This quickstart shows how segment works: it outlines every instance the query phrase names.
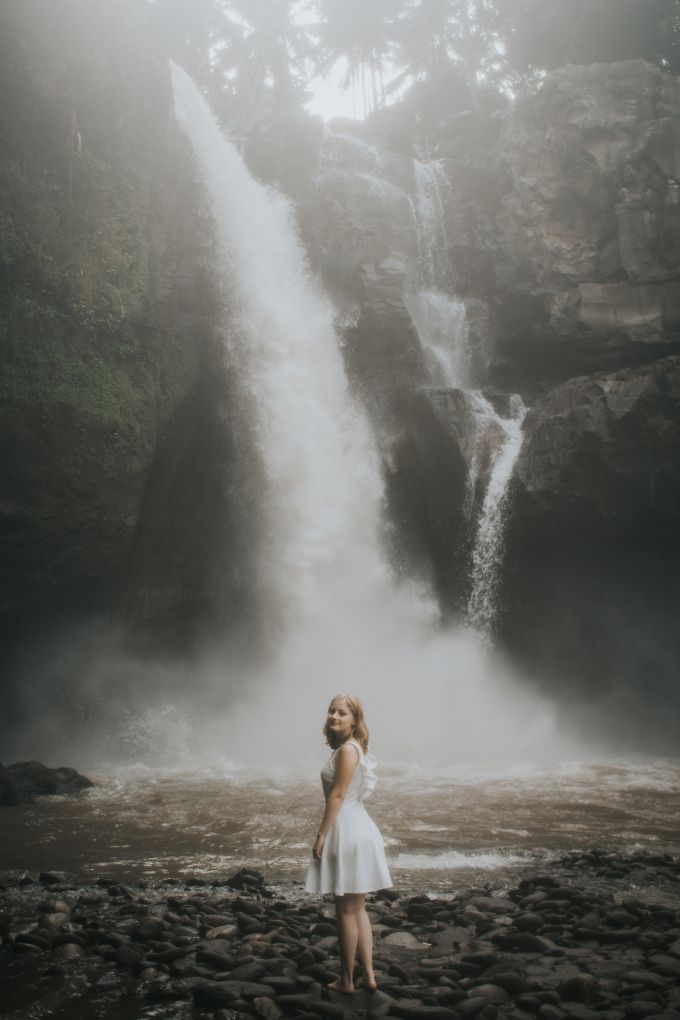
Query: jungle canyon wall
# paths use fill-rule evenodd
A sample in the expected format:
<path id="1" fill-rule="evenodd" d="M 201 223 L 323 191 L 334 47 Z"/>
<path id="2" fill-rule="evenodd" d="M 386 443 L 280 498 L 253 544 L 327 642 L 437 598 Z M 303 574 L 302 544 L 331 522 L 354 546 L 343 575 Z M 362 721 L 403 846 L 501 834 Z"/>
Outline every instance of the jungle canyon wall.
<path id="1" fill-rule="evenodd" d="M 496 446 L 491 430 L 472 474 L 470 388 L 508 419 L 512 392 L 531 405 L 510 489 L 495 619 L 496 637 L 537 680 L 568 696 L 599 692 L 618 705 L 616 720 L 635 719 L 649 745 L 671 738 L 677 725 L 679 452 L 680 94 L 678 82 L 640 61 L 556 71 L 533 97 L 435 118 L 412 97 L 362 125 L 299 118 L 257 123 L 245 151 L 253 173 L 291 196 L 311 261 L 336 303 L 348 373 L 373 422 L 384 464 L 389 511 L 386 538 L 397 575 L 421 575 L 434 585 L 445 616 L 462 617 L 468 602 L 475 531 Z M 248 553 L 257 540 L 256 461 L 223 344 L 229 298 L 214 273 L 214 236 L 209 211 L 173 117 L 167 67 L 141 43 L 141 28 L 73 0 L 54 17 L 46 3 L 39 19 L 16 2 L 3 6 L 2 65 L 10 99 L 3 113 L 3 545 L 5 635 L 37 630 L 58 613 L 114 612 L 161 630 L 160 645 L 181 619 L 241 624 L 257 617 Z M 410 300 L 430 288 L 464 311 L 465 388 L 435 379 Z M 444 230 L 427 237 L 427 203 L 437 200 Z M 426 189 L 433 157 L 446 175 L 435 193 Z"/>
<path id="2" fill-rule="evenodd" d="M 65 5 L 4 3 L 0 39 L 4 102 L 2 116 L 2 343 L 1 347 L 3 647 L 10 652 L 38 647 L 46 631 L 60 629 L 70 620 L 117 615 L 151 621 L 171 617 L 164 639 L 177 628 L 178 617 L 195 618 L 219 602 L 238 618 L 244 584 L 234 548 L 246 546 L 230 489 L 241 486 L 238 440 L 230 421 L 236 399 L 225 382 L 223 332 L 225 300 L 213 273 L 214 243 L 210 213 L 174 119 L 167 65 L 146 45 L 133 8 L 118 10 L 73 0 Z"/>
<path id="3" fill-rule="evenodd" d="M 444 169 L 449 183 L 441 192 L 445 231 L 437 242 L 448 263 L 437 284 L 466 308 L 468 376 L 502 412 L 514 390 L 531 406 L 511 487 L 495 616 L 496 640 L 557 696 L 584 698 L 584 718 L 598 698 L 612 710 L 612 726 L 652 746 L 661 738 L 673 742 L 678 729 L 678 579 L 679 441 L 678 388 L 680 244 L 678 81 L 640 60 L 617 64 L 564 68 L 549 76 L 537 94 L 484 110 L 458 110 L 433 123 L 415 99 L 375 117 L 368 126 L 336 121 L 323 131 L 304 121 L 261 123 L 250 141 L 250 162 L 256 173 L 284 188 L 294 198 L 313 261 L 345 314 L 345 354 L 382 438 L 399 562 L 419 560 L 434 581 L 445 609 L 458 616 L 469 598 L 472 544 L 492 456 L 481 466 L 472 513 L 466 501 L 471 469 L 469 400 L 461 389 L 435 387 L 408 299 L 421 284 L 416 154 L 426 148 Z"/>

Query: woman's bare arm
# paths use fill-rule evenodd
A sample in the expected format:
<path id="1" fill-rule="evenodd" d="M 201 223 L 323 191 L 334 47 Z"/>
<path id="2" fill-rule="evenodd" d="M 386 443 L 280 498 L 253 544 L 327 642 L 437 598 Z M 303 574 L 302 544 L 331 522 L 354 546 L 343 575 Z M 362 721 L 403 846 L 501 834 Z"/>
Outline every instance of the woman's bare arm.
<path id="1" fill-rule="evenodd" d="M 338 751 L 335 758 L 335 779 L 327 798 L 323 818 L 314 844 L 312 853 L 315 859 L 320 859 L 326 835 L 332 827 L 345 798 L 346 794 L 359 761 L 359 752 L 354 744 L 345 744 Z"/>

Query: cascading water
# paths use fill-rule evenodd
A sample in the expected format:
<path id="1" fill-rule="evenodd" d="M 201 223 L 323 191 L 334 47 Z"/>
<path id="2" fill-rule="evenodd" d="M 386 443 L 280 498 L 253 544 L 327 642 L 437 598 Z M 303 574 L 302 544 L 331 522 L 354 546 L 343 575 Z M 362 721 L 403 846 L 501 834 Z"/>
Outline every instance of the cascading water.
<path id="1" fill-rule="evenodd" d="M 235 335 L 230 350 L 231 364 L 248 390 L 264 467 L 266 517 L 260 560 L 261 580 L 277 610 L 278 636 L 270 665 L 248 679 L 237 699 L 225 680 L 224 718 L 202 725 L 202 741 L 226 742 L 229 755 L 238 759 L 280 762 L 316 751 L 316 733 L 327 700 L 339 690 L 352 689 L 364 697 L 382 755 L 395 760 L 420 760 L 426 745 L 430 761 L 508 757 L 555 749 L 550 711 L 520 688 L 471 633 L 438 631 L 436 606 L 429 594 L 393 582 L 380 541 L 382 490 L 379 463 L 365 417 L 352 400 L 333 326 L 333 311 L 310 277 L 286 201 L 253 180 L 232 144 L 224 137 L 202 96 L 187 76 L 175 66 L 172 73 L 178 121 L 188 137 L 211 199 L 222 250 L 224 271 L 237 303 Z"/>
<path id="2" fill-rule="evenodd" d="M 226 270 L 234 284 L 239 308 L 230 324 L 234 360 L 251 396 L 259 446 L 267 480 L 265 546 L 260 557 L 261 585 L 277 601 L 277 611 L 289 618 L 314 614 L 331 588 L 336 609 L 344 592 L 353 600 L 359 591 L 373 597 L 385 581 L 385 566 L 377 548 L 382 492 L 379 465 L 365 419 L 351 399 L 333 325 L 333 311 L 309 279 L 305 258 L 284 199 L 255 182 L 235 148 L 227 142 L 193 82 L 180 68 L 172 68 L 179 121 L 190 140 L 212 201 Z"/>
<path id="3" fill-rule="evenodd" d="M 404 166 L 404 161 L 383 149 L 355 136 L 335 132 L 326 125 L 320 153 L 319 183 L 330 190 L 330 200 L 337 200 L 339 195 L 347 208 L 352 208 L 357 198 L 362 212 L 362 226 L 366 226 L 365 217 L 374 215 L 376 232 L 391 250 L 399 250 L 403 246 L 411 246 L 418 229 L 419 218 L 411 192 L 410 180 Z"/>
<path id="4" fill-rule="evenodd" d="M 485 641 L 489 642 L 497 608 L 499 570 L 502 564 L 504 523 L 509 484 L 522 441 L 522 423 L 527 412 L 518 394 L 511 397 L 511 418 L 498 415 L 488 399 L 470 385 L 468 337 L 465 304 L 438 289 L 446 280 L 449 262 L 444 226 L 442 190 L 448 185 L 440 162 L 422 163 L 414 160 L 418 218 L 417 230 L 421 288 L 405 300 L 419 336 L 433 386 L 462 390 L 473 425 L 473 438 L 469 455 L 469 493 L 467 503 L 470 512 L 473 506 L 482 448 L 491 442 L 491 461 L 486 489 L 477 525 L 472 554 L 471 588 L 466 615 L 468 623 Z"/>
<path id="5" fill-rule="evenodd" d="M 413 160 L 416 196 L 418 249 L 422 286 L 431 291 L 435 288 L 445 288 L 448 282 L 448 254 L 446 236 L 444 226 L 444 208 L 442 193 L 447 184 L 445 172 L 440 162 L 435 161 L 427 163 Z"/>
<path id="6" fill-rule="evenodd" d="M 425 289 L 404 297 L 406 306 L 416 328 L 425 357 L 431 382 L 435 386 L 466 389 L 467 370 L 469 354 L 467 342 L 467 321 L 464 303 L 438 290 Z"/>
<path id="7" fill-rule="evenodd" d="M 472 556 L 471 589 L 467 609 L 467 621 L 479 634 L 490 640 L 497 609 L 499 570 L 502 564 L 503 550 L 504 518 L 507 507 L 509 481 L 522 444 L 522 424 L 527 411 L 519 396 L 515 395 L 511 401 L 514 417 L 507 419 L 496 416 L 505 436 L 498 449 L 489 476 L 478 523 Z"/>

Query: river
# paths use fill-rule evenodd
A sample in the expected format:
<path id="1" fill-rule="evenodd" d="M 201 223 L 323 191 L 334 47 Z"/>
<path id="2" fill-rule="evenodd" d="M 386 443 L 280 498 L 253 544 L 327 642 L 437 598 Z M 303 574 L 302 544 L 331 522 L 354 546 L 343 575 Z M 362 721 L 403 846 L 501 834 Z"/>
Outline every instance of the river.
<path id="1" fill-rule="evenodd" d="M 378 788 L 368 806 L 383 834 L 396 887 L 406 893 L 452 893 L 471 886 L 508 887 L 528 869 L 534 870 L 573 850 L 597 847 L 619 851 L 680 854 L 680 763 L 667 761 L 628 763 L 569 763 L 551 767 L 508 766 L 484 769 L 466 765 L 439 770 L 381 766 Z M 96 787 L 73 798 L 49 797 L 3 812 L 3 839 L 0 848 L 0 871 L 6 873 L 58 869 L 83 882 L 107 876 L 126 883 L 188 877 L 225 878 L 244 864 L 262 870 L 269 884 L 292 890 L 303 879 L 311 842 L 321 814 L 321 789 L 314 774 L 260 773 L 228 766 L 181 772 L 137 767 L 94 776 Z"/>

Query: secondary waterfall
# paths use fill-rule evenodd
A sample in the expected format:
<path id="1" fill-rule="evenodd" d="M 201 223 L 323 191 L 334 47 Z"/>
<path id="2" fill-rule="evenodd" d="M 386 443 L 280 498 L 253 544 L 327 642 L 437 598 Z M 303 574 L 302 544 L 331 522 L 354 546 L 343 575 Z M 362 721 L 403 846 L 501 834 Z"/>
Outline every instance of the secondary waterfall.
<path id="1" fill-rule="evenodd" d="M 428 163 L 413 160 L 416 195 L 417 229 L 420 269 L 422 284 L 425 289 L 441 288 L 445 289 L 449 281 L 448 254 L 446 236 L 444 225 L 444 206 L 441 192 L 446 185 L 446 177 L 442 165 L 436 161 Z"/>
<path id="2" fill-rule="evenodd" d="M 254 181 L 234 147 L 223 134 L 202 96 L 184 72 L 173 66 L 172 75 L 178 121 L 190 141 L 213 208 L 230 308 L 229 361 L 248 394 L 265 477 L 261 497 L 265 510 L 260 553 L 260 581 L 270 599 L 278 630 L 271 663 L 233 685 L 226 666 L 214 665 L 215 683 L 224 689 L 223 713 L 203 726 L 202 739 L 219 743 L 236 759 L 281 762 L 305 753 L 318 756 L 320 723 L 331 695 L 349 689 L 363 697 L 380 753 L 397 760 L 421 760 L 425 746 L 429 761 L 517 757 L 555 749 L 550 712 L 516 684 L 472 633 L 439 631 L 435 604 L 429 593 L 393 581 L 380 541 L 382 498 L 380 466 L 366 418 L 351 396 L 333 324 L 333 310 L 310 275 L 289 207 L 283 198 Z"/>
<path id="3" fill-rule="evenodd" d="M 484 395 L 471 385 L 469 368 L 470 360 L 465 304 L 441 290 L 449 274 L 442 191 L 447 185 L 445 174 L 438 161 L 427 164 L 414 160 L 418 218 L 417 232 L 419 253 L 421 288 L 407 298 L 407 305 L 419 337 L 434 386 L 459 390 L 464 393 L 473 435 L 469 457 L 469 490 L 468 505 L 472 510 L 481 457 L 490 452 L 487 485 L 477 523 L 473 547 L 470 592 L 466 615 L 469 624 L 484 640 L 489 641 L 497 609 L 499 571 L 502 564 L 504 527 L 509 483 L 522 441 L 522 424 L 526 410 L 520 397 L 515 394 L 510 399 L 510 417 L 500 416 Z"/>
<path id="4" fill-rule="evenodd" d="M 510 406 L 515 415 L 509 419 L 495 416 L 503 434 L 491 468 L 479 518 L 472 556 L 471 588 L 467 610 L 467 619 L 477 632 L 489 639 L 497 610 L 499 573 L 503 556 L 503 540 L 509 483 L 522 443 L 522 424 L 527 411 L 518 395 L 513 395 Z"/>

